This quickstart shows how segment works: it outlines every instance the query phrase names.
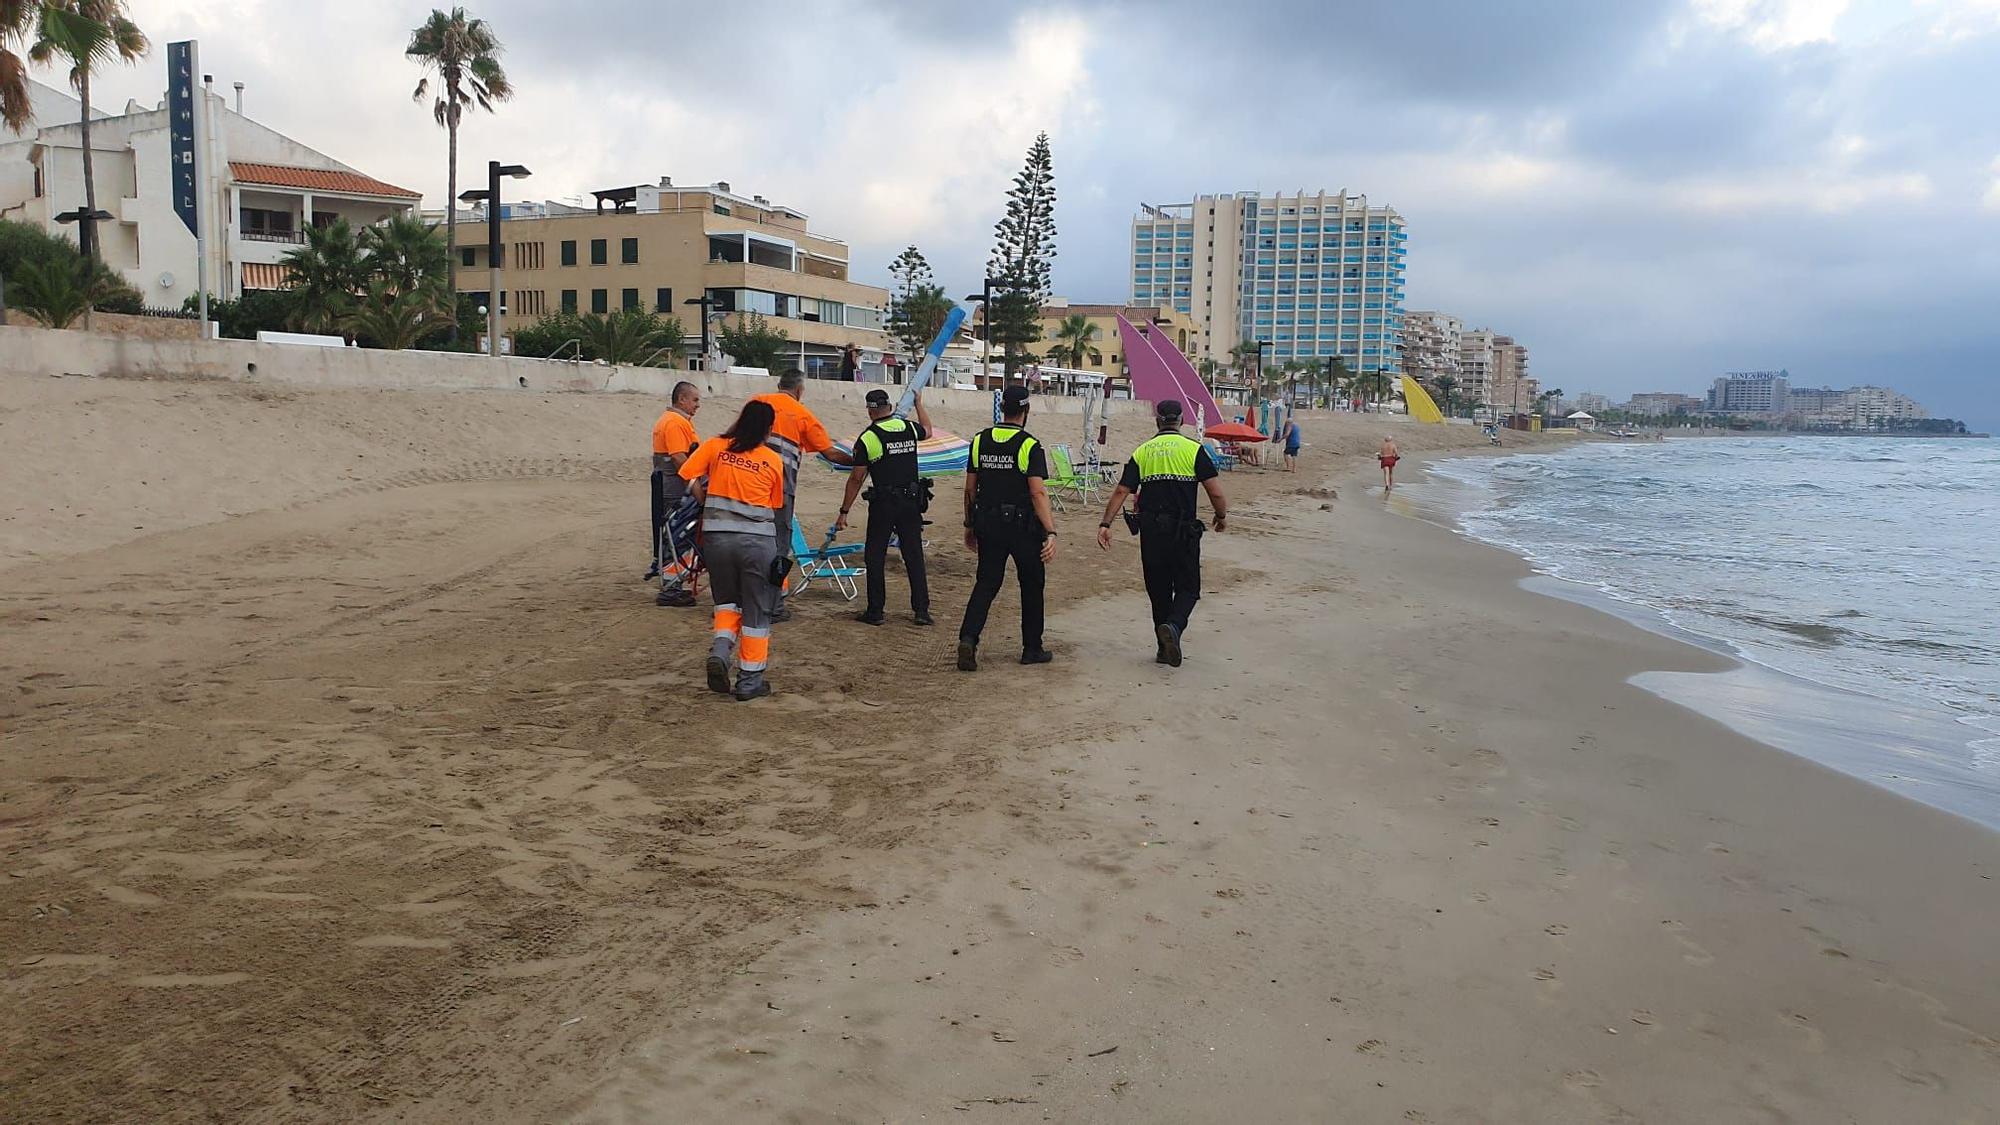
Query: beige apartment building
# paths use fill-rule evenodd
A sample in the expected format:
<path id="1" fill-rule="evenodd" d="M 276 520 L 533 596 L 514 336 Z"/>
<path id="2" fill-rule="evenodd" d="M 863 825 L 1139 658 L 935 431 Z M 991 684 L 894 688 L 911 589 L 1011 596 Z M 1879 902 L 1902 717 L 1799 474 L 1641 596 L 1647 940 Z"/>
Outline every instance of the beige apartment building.
<path id="1" fill-rule="evenodd" d="M 1539 390 L 1539 383 L 1528 375 L 1528 348 L 1510 337 L 1482 328 L 1461 333 L 1458 355 L 1459 398 L 1466 403 L 1487 407 L 1503 415 L 1531 410 Z"/>
<path id="2" fill-rule="evenodd" d="M 1402 336 L 1406 373 L 1431 385 L 1441 377 L 1460 378 L 1460 357 L 1464 327 L 1460 317 L 1428 309 L 1407 312 Z M 1454 389 L 1454 399 L 1466 400 L 1464 387 Z"/>
<path id="3" fill-rule="evenodd" d="M 1131 226 L 1131 304 L 1170 306 L 1189 316 L 1198 327 L 1190 356 L 1231 363 L 1230 353 L 1242 340 L 1267 342 L 1266 361 L 1275 364 L 1340 356 L 1349 369 L 1400 373 L 1407 230 L 1398 211 L 1343 190 L 1266 195 L 1254 192 L 1198 196 L 1188 203 L 1144 204 Z"/>
<path id="4" fill-rule="evenodd" d="M 1072 303 L 1057 297 L 1041 310 L 1042 341 L 1036 346 L 1046 355 L 1067 344 L 1056 336 L 1062 324 L 1069 316 L 1082 315 L 1098 330 L 1080 365 L 1071 363 L 1065 351 L 1059 366 L 1092 372 L 1106 376 L 1112 389 L 1129 388 L 1127 349 L 1116 319 L 1121 314 L 1138 330 L 1161 333 L 1182 355 L 1192 357 L 1199 337 L 1199 327 L 1190 316 L 1169 305 L 1125 305 Z"/>
<path id="5" fill-rule="evenodd" d="M 565 308 L 584 313 L 642 308 L 681 319 L 691 355 L 700 345 L 700 309 L 688 300 L 709 297 L 712 317 L 730 321 L 754 311 L 787 335 L 795 363 L 813 377 L 835 377 L 842 351 L 849 345 L 860 347 L 869 366 L 894 358 L 884 327 L 888 290 L 851 281 L 848 244 L 810 231 L 807 214 L 758 196 L 735 193 L 727 182 L 677 188 L 664 176 L 658 183 L 594 191 L 592 205 L 551 201 L 502 205 L 502 331 L 527 325 L 544 315 Z M 460 214 L 457 231 L 458 289 L 484 302 L 489 292 L 488 227 L 483 210 Z"/>

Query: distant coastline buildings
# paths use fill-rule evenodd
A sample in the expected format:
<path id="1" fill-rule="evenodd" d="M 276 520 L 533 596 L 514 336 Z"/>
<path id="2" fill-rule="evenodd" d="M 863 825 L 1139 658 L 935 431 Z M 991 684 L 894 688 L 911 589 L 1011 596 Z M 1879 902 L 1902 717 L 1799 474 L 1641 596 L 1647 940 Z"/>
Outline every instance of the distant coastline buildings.
<path id="1" fill-rule="evenodd" d="M 1399 342 L 1407 364 L 1406 373 L 1436 392 L 1449 384 L 1455 411 L 1458 406 L 1505 415 L 1533 411 L 1540 396 L 1540 383 L 1529 374 L 1529 348 L 1512 337 L 1484 328 L 1465 329 L 1463 317 L 1435 310 L 1412 310 L 1406 314 Z"/>
<path id="2" fill-rule="evenodd" d="M 1197 326 L 1193 358 L 1230 363 L 1232 350 L 1245 341 L 1269 343 L 1262 357 L 1269 365 L 1339 356 L 1350 370 L 1400 373 L 1407 229 L 1396 209 L 1343 191 L 1293 194 L 1230 193 L 1198 196 L 1186 203 L 1144 204 L 1131 225 L 1131 306 L 1168 305 L 1189 316 Z"/>
<path id="3" fill-rule="evenodd" d="M 1704 396 L 1661 391 L 1636 393 L 1626 402 L 1609 408 L 1633 420 L 1662 421 L 1685 419 L 1711 423 L 1813 431 L 1880 432 L 1895 430 L 1954 432 L 1958 424 L 1948 419 L 1936 419 L 1915 399 L 1889 388 L 1867 385 L 1842 389 L 1793 387 L 1788 370 L 1730 372 L 1715 380 Z M 1585 394 L 1578 401 L 1600 401 L 1604 397 Z"/>

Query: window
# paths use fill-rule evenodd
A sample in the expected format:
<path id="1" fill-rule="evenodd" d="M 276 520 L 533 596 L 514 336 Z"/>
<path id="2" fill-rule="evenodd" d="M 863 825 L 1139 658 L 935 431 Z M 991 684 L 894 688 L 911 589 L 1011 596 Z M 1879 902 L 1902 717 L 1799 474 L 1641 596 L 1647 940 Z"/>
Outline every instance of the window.
<path id="1" fill-rule="evenodd" d="M 718 215 L 727 216 L 731 215 L 731 209 L 725 204 L 716 202 L 713 206 L 714 213 Z"/>
<path id="2" fill-rule="evenodd" d="M 560 298 L 560 309 L 565 313 L 573 314 L 577 312 L 578 304 L 578 292 L 573 289 L 566 289 L 561 291 Z"/>
<path id="3" fill-rule="evenodd" d="M 621 308 L 625 311 L 631 312 L 640 310 L 640 290 L 633 288 L 626 288 L 622 290 Z"/>
<path id="4" fill-rule="evenodd" d="M 568 267 L 577 266 L 577 244 L 575 240 L 563 240 L 560 245 L 560 265 Z"/>
<path id="5" fill-rule="evenodd" d="M 590 261 L 592 265 L 603 265 L 608 263 L 608 244 L 606 239 L 592 239 L 590 246 Z"/>
<path id="6" fill-rule="evenodd" d="M 608 289 L 592 289 L 591 294 L 591 312 L 598 314 L 604 314 L 608 312 Z"/>
<path id="7" fill-rule="evenodd" d="M 474 267 L 476 251 L 471 248 L 463 248 L 460 252 L 460 264 L 465 267 Z"/>
<path id="8" fill-rule="evenodd" d="M 511 261 L 513 266 L 520 269 L 541 269 L 545 267 L 544 244 L 540 242 L 521 242 L 513 244 Z"/>
<path id="9" fill-rule="evenodd" d="M 635 237 L 621 238 L 621 263 L 626 264 L 637 264 L 639 260 L 639 240 Z"/>
<path id="10" fill-rule="evenodd" d="M 671 288 L 658 288 L 656 292 L 656 304 L 655 311 L 662 314 L 671 314 L 673 310 L 673 293 Z"/>
<path id="11" fill-rule="evenodd" d="M 245 207 L 240 212 L 240 227 L 243 237 L 254 240 L 289 242 L 298 241 L 293 234 L 294 217 L 287 211 L 268 210 Z"/>

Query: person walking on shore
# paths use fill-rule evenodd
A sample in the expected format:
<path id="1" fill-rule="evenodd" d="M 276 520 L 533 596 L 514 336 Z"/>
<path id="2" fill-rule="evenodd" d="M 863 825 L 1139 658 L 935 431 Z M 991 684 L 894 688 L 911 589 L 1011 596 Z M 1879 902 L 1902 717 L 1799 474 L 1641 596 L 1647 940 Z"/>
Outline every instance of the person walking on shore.
<path id="1" fill-rule="evenodd" d="M 1179 401 L 1168 399 L 1156 404 L 1157 435 L 1135 449 L 1104 511 L 1096 539 L 1101 549 L 1110 548 L 1112 521 L 1119 516 L 1128 496 L 1137 493 L 1137 518 L 1144 583 L 1151 602 L 1156 643 L 1156 662 L 1178 667 L 1183 661 L 1183 639 L 1200 592 L 1200 540 L 1206 529 L 1198 517 L 1197 491 L 1206 491 L 1214 516 L 1216 532 L 1226 531 L 1228 504 L 1218 482 L 1218 471 L 1205 446 L 1180 432 L 1183 406 Z"/>
<path id="2" fill-rule="evenodd" d="M 894 415 L 886 390 L 874 389 L 865 398 L 872 423 L 853 443 L 853 466 L 834 528 L 843 530 L 865 480 L 872 478 L 865 535 L 867 606 L 856 620 L 879 627 L 886 619 L 886 564 L 890 538 L 897 538 L 911 590 L 911 604 L 916 625 L 932 626 L 922 534 L 930 498 L 930 482 L 920 478 L 918 444 L 931 434 L 930 418 L 920 393 L 915 399 L 916 422 Z"/>
<path id="3" fill-rule="evenodd" d="M 961 624 L 957 652 L 957 667 L 965 672 L 977 671 L 977 649 L 992 602 L 1004 583 L 1007 565 L 1012 559 L 1021 595 L 1022 664 L 1047 664 L 1053 657 L 1043 646 L 1045 566 L 1055 556 L 1057 532 L 1044 483 L 1048 474 L 1046 453 L 1038 440 L 1025 430 L 1031 392 L 1023 385 L 1008 386 L 1002 394 L 1002 423 L 982 431 L 971 442 L 964 493 L 965 543 L 978 557 L 976 581 Z"/>
<path id="4" fill-rule="evenodd" d="M 1286 471 L 1297 472 L 1298 459 L 1302 446 L 1302 431 L 1295 418 L 1288 418 L 1283 430 L 1284 444 L 1284 460 Z"/>
<path id="5" fill-rule="evenodd" d="M 1378 461 L 1384 474 L 1385 492 L 1393 490 L 1394 469 L 1400 458 L 1399 452 L 1394 439 L 1385 435 L 1378 456 Z"/>
<path id="6" fill-rule="evenodd" d="M 669 516 L 687 495 L 687 484 L 679 475 L 679 469 L 700 442 L 692 421 L 701 404 L 700 390 L 693 383 L 681 381 L 674 386 L 670 399 L 671 405 L 655 423 L 652 442 L 651 503 L 652 563 L 645 578 L 664 577 L 662 586 L 655 603 L 662 606 L 691 607 L 697 603 L 693 593 L 679 584 L 679 560 L 662 557 L 662 529 Z"/>
<path id="7" fill-rule="evenodd" d="M 779 514 L 784 502 L 785 463 L 767 444 L 776 415 L 768 403 L 751 400 L 725 434 L 701 444 L 680 468 L 680 475 L 690 486 L 690 493 L 703 504 L 702 545 L 714 606 L 713 637 L 706 667 L 708 688 L 744 702 L 771 694 L 768 669 L 772 618 L 784 572 L 778 566 Z M 733 688 L 729 678 L 732 661 L 737 672 Z"/>
<path id="8" fill-rule="evenodd" d="M 791 529 L 794 518 L 798 472 L 803 456 L 821 452 L 837 466 L 852 467 L 852 455 L 836 449 L 826 429 L 802 400 L 805 377 L 797 368 L 788 368 L 779 376 L 777 392 L 755 396 L 751 401 L 764 403 L 772 407 L 775 420 L 770 431 L 770 443 L 784 463 L 784 503 L 779 515 L 778 540 L 780 555 L 794 564 Z M 782 591 L 772 619 L 782 622 L 790 619 L 790 610 L 785 606 Z"/>

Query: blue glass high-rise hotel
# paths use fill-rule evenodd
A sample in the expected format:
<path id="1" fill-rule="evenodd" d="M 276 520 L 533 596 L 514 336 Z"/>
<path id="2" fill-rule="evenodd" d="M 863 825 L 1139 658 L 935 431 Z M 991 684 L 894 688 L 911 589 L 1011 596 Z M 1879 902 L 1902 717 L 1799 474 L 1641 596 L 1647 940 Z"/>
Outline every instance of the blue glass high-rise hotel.
<path id="1" fill-rule="evenodd" d="M 1132 227 L 1132 305 L 1170 305 L 1189 315 L 1201 329 L 1194 357 L 1229 362 L 1231 350 L 1242 341 L 1267 341 L 1266 364 L 1340 356 L 1350 370 L 1403 372 L 1397 345 L 1402 328 L 1407 235 L 1402 217 L 1390 207 L 1370 206 L 1366 196 L 1343 192 L 1290 195 L 1227 194 L 1198 196 L 1192 203 L 1143 206 Z"/>

